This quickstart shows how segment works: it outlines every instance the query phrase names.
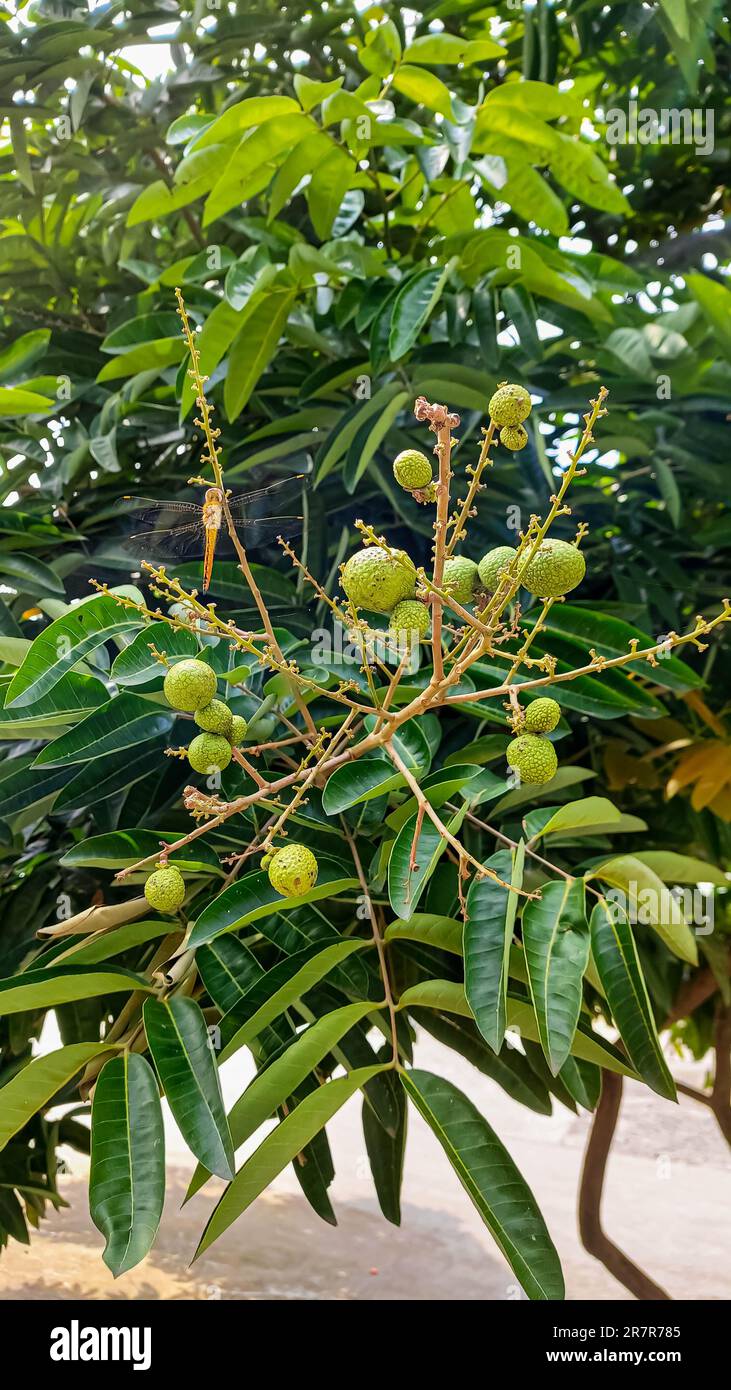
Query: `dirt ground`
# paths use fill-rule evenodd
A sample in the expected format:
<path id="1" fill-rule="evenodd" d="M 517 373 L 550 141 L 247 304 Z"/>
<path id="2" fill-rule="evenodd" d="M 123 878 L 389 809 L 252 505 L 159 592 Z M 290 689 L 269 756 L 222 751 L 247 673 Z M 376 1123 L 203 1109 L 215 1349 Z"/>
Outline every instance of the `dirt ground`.
<path id="1" fill-rule="evenodd" d="M 221 1184 L 216 1179 L 181 1211 L 180 1205 L 192 1164 L 171 1121 L 168 1126 L 168 1155 L 174 1169 L 160 1235 L 153 1253 L 136 1269 L 115 1282 L 100 1259 L 103 1241 L 89 1220 L 85 1188 L 85 1164 L 78 1154 L 67 1154 L 70 1171 L 61 1188 L 72 1207 L 50 1216 L 28 1250 L 14 1245 L 0 1258 L 0 1300 L 112 1299 L 353 1300 L 507 1300 L 524 1296 L 434 1139 L 417 1114 L 410 1113 L 402 1225 L 398 1229 L 383 1221 L 374 1199 L 362 1137 L 359 1104 L 355 1098 L 328 1127 L 337 1173 L 330 1193 L 338 1218 L 337 1229 L 320 1222 L 303 1199 L 290 1169 L 192 1269 L 189 1262 Z M 619 1245 L 677 1300 L 731 1298 L 729 1155 L 709 1110 L 683 1097 L 678 1108 L 631 1083 L 626 1086 L 621 1121 L 610 1166 L 604 1209 L 605 1227 Z M 419 1045 L 419 1065 L 450 1077 L 475 1101 L 503 1140 L 534 1191 L 562 1260 L 569 1299 L 625 1300 L 631 1296 L 581 1248 L 576 1230 L 575 1196 L 589 1119 L 558 1107 L 550 1119 L 529 1113 L 460 1059 L 425 1036 Z M 223 1077 L 227 1102 L 238 1096 L 247 1078 L 239 1063 Z M 681 1077 L 698 1085 L 699 1074 L 686 1068 Z"/>

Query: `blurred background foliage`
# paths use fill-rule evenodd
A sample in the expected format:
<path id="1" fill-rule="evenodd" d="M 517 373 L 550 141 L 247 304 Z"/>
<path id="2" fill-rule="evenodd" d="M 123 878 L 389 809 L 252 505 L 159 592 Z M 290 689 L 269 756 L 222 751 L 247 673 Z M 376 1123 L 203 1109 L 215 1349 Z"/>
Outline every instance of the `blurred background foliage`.
<path id="1" fill-rule="evenodd" d="M 220 429 L 226 480 L 236 490 L 299 472 L 311 473 L 303 551 L 318 579 L 333 582 L 361 515 L 425 562 L 432 518 L 394 484 L 390 461 L 402 447 L 424 444 L 411 412 L 417 393 L 449 403 L 462 417 L 456 470 L 474 459 L 487 400 L 500 379 L 523 382 L 534 398 L 529 448 L 495 466 L 468 544 L 475 559 L 546 505 L 598 382 L 609 387 L 609 410 L 575 491 L 572 520 L 588 522 L 587 580 L 572 608 L 578 639 L 559 610 L 553 638 L 571 660 L 594 641 L 613 642 L 612 619 L 657 636 L 715 612 L 730 589 L 726 420 L 731 406 L 731 293 L 728 288 L 729 22 L 718 0 L 667 0 L 651 5 L 539 0 L 522 8 L 446 0 L 417 11 L 353 4 L 63 4 L 0 10 L 0 536 L 3 551 L 0 650 L 5 685 L 39 629 L 87 592 L 90 575 L 117 585 L 130 579 L 119 500 L 128 491 L 187 498 L 200 447 L 192 422 L 173 288 L 180 284 L 196 326 Z M 560 756 L 569 776 L 552 801 L 591 790 L 648 825 L 646 844 L 727 866 L 731 809 L 727 647 L 683 654 L 696 673 L 693 684 L 640 697 L 624 674 L 604 707 L 580 698 L 569 711 Z M 175 764 L 150 772 L 150 745 L 68 792 L 68 771 L 30 769 L 42 740 L 62 729 L 64 709 L 0 713 L 0 851 L 2 858 L 0 976 L 22 966 L 64 892 L 75 911 L 108 895 L 108 871 L 58 862 L 86 837 L 130 826 L 173 831 L 185 821 L 176 799 L 184 776 Z M 715 120 L 712 150 L 689 143 L 610 144 L 612 111 L 686 109 Z M 255 554 L 264 593 L 292 643 L 311 637 L 314 612 L 277 549 Z M 484 709 L 471 707 L 444 720 L 442 759 L 469 747 L 471 762 L 500 758 L 506 741 Z M 53 1186 L 58 1129 L 38 1118 L 34 1146 L 21 1142 L 0 1161 Z M 656 941 L 644 960 L 658 1018 L 670 1012 L 684 968 Z M 110 654 L 101 648 L 72 680 L 76 719 L 110 682 Z M 104 999 L 58 1011 L 65 1042 L 96 1036 L 107 1007 Z M 234 566 L 219 565 L 214 597 L 245 624 L 253 616 Z M 20 1066 L 43 1019 L 18 1015 L 3 1042 L 7 1066 Z M 709 1044 L 713 1005 L 705 1002 L 683 1034 L 700 1056 Z M 275 718 L 277 690 L 253 677 L 249 714 L 264 695 Z M 725 941 L 712 962 L 726 996 Z M 12 1230 L 18 1213 L 0 1211 L 0 1226 Z M 504 806 L 505 828 L 515 824 L 515 805 Z"/>

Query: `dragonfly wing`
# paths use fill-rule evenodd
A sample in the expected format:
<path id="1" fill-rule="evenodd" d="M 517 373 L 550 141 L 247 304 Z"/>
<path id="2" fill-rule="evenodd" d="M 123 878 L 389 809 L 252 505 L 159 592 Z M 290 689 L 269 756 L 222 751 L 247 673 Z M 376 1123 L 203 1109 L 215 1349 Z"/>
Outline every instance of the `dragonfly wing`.
<path id="1" fill-rule="evenodd" d="M 233 496 L 228 503 L 232 515 L 237 522 L 248 517 L 261 518 L 272 516 L 301 513 L 303 492 L 309 486 L 306 474 L 280 480 L 263 488 Z"/>
<path id="2" fill-rule="evenodd" d="M 169 528 L 155 528 L 135 533 L 126 538 L 123 543 L 125 549 L 142 557 L 188 556 L 203 553 L 204 528 L 200 522 L 195 523 Z"/>

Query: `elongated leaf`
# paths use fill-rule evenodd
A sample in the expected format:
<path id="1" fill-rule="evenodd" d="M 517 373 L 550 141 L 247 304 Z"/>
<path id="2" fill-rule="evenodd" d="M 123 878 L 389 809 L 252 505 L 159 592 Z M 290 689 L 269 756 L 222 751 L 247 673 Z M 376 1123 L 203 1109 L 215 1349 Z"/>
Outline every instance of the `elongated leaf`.
<path id="1" fill-rule="evenodd" d="M 216 1062 L 204 1017 L 196 1001 L 182 996 L 173 996 L 164 1000 L 147 999 L 143 1009 L 144 1024 L 150 1051 L 174 1117 L 190 1150 L 209 1171 L 228 1180 L 234 1174 L 234 1152 L 224 1108 Z"/>
<path id="2" fill-rule="evenodd" d="M 118 967 L 112 970 L 106 967 L 69 967 L 57 971 L 35 969 L 0 981 L 0 1016 L 25 1011 L 55 1007 L 59 1004 L 116 992 L 142 990 L 148 992 L 153 988 L 144 977 Z"/>
<path id="3" fill-rule="evenodd" d="M 468 1061 L 482 1074 L 493 1080 L 515 1100 L 538 1114 L 550 1115 L 553 1109 L 547 1085 L 537 1077 L 523 1053 L 510 1045 L 504 1046 L 499 1055 L 495 1055 L 485 1042 L 473 1021 L 469 1018 L 428 1009 L 410 1009 L 410 1016 L 414 1022 Z"/>
<path id="4" fill-rule="evenodd" d="M 388 869 L 388 889 L 391 906 L 399 918 L 409 920 L 416 910 L 420 897 L 446 846 L 446 842 L 438 829 L 425 817 L 418 837 L 414 861 L 415 867 L 411 867 L 411 852 L 418 818 L 414 814 L 401 828 L 391 851 Z M 450 833 L 455 834 L 461 825 L 467 810 L 465 805 L 446 823 Z"/>
<path id="5" fill-rule="evenodd" d="M 452 918 L 424 913 L 415 913 L 409 920 L 397 919 L 386 927 L 385 941 L 411 940 L 461 956 L 463 952 L 463 922 Z"/>
<path id="6" fill-rule="evenodd" d="M 685 921 L 681 907 L 652 868 L 633 856 L 627 855 L 608 861 L 594 869 L 588 877 L 597 877 L 619 890 L 624 896 L 626 906 L 632 914 L 636 913 L 640 924 L 651 926 L 675 955 L 692 964 L 697 964 L 698 958 L 696 942 L 691 929 Z"/>
<path id="7" fill-rule="evenodd" d="M 243 1046 L 252 1041 L 269 1024 L 350 955 L 372 943 L 366 941 L 349 939 L 339 941 L 322 949 L 317 945 L 287 958 L 260 977 L 242 999 L 222 1021 L 222 1028 L 232 1035 L 224 1047 L 219 1059 L 220 1065 Z M 229 1026 L 232 1022 L 236 1025 L 236 1032 Z"/>
<path id="8" fill-rule="evenodd" d="M 359 887 L 358 879 L 334 861 L 323 856 L 318 856 L 319 869 L 317 884 L 305 893 L 297 897 L 282 898 L 272 887 L 265 872 L 260 871 L 247 875 L 220 894 L 198 918 L 190 935 L 189 944 L 192 949 L 211 940 L 223 932 L 240 928 L 263 918 L 324 898 L 332 898 L 349 889 Z"/>
<path id="9" fill-rule="evenodd" d="M 363 1105 L 362 1120 L 365 1143 L 380 1209 L 387 1220 L 398 1227 L 401 1223 L 401 1192 L 407 1131 L 407 1106 L 403 1088 L 399 1086 L 396 1091 L 398 1103 L 398 1117 L 394 1134 L 388 1132 L 365 1100 Z"/>
<path id="10" fill-rule="evenodd" d="M 237 1173 L 212 1213 L 196 1252 L 195 1260 L 240 1216 L 283 1169 L 314 1137 L 351 1096 L 374 1076 L 386 1069 L 384 1064 L 358 1070 L 328 1083 L 309 1095 L 269 1134 Z"/>
<path id="11" fill-rule="evenodd" d="M 33 1059 L 0 1088 L 0 1151 L 4 1148 L 8 1141 L 23 1128 L 30 1118 L 40 1110 L 92 1060 L 101 1053 L 109 1049 L 103 1042 L 74 1044 Z"/>
<path id="12" fill-rule="evenodd" d="M 121 607 L 111 596 L 101 594 L 80 604 L 44 629 L 35 639 L 20 668 L 16 673 L 7 692 L 6 701 L 7 706 L 31 706 L 55 686 L 67 672 L 84 657 L 107 641 L 139 626 L 139 616 Z"/>
<path id="13" fill-rule="evenodd" d="M 277 1109 L 287 1098 L 291 1096 L 322 1059 L 357 1022 L 379 1006 L 368 1003 L 355 1003 L 334 1011 L 313 1023 L 291 1044 L 284 1053 L 258 1074 L 227 1115 L 234 1150 L 238 1149 Z M 186 1200 L 202 1187 L 212 1174 L 200 1163 L 191 1180 L 186 1196 Z"/>
<path id="14" fill-rule="evenodd" d="M 113 662 L 111 674 L 118 685 L 131 686 L 142 684 L 158 679 L 162 682 L 166 670 L 152 654 L 151 649 L 153 645 L 159 650 L 164 650 L 168 659 L 172 660 L 176 657 L 194 657 L 198 650 L 198 644 L 194 635 L 186 630 L 171 628 L 168 623 L 161 622 L 150 624 L 135 636 L 131 643 L 120 652 Z"/>
<path id="15" fill-rule="evenodd" d="M 593 908 L 590 924 L 592 955 L 614 1019 L 633 1065 L 650 1087 L 665 1098 L 676 1100 L 675 1086 L 663 1054 L 631 927 L 626 915 L 619 906 L 602 899 Z"/>
<path id="16" fill-rule="evenodd" d="M 349 807 L 386 794 L 403 783 L 403 778 L 390 761 L 383 758 L 372 758 L 364 757 L 337 769 L 332 773 L 323 790 L 323 808 L 329 816 L 335 815 Z"/>
<path id="17" fill-rule="evenodd" d="M 446 282 L 447 273 L 446 269 L 426 269 L 406 281 L 396 296 L 392 313 L 389 340 L 389 355 L 392 361 L 399 359 L 413 346 L 437 303 Z"/>
<path id="18" fill-rule="evenodd" d="M 149 1251 L 154 1241 L 162 1214 L 165 1192 L 165 1146 L 162 1110 L 154 1073 L 145 1059 L 137 1053 L 126 1053 L 105 1063 L 96 1084 L 92 1110 L 92 1139 L 90 1185 L 90 1209 L 93 1222 L 105 1237 L 104 1261 L 116 1277 L 138 1264 Z"/>
<path id="19" fill-rule="evenodd" d="M 77 724 L 74 729 L 56 739 L 38 754 L 35 766 L 61 766 L 85 762 L 132 748 L 152 738 L 166 734 L 172 726 L 174 716 L 171 711 L 133 694 L 124 692 Z"/>
<path id="20" fill-rule="evenodd" d="M 2 559 L 2 573 L 11 579 L 11 586 L 20 592 L 29 593 L 36 597 L 64 598 L 64 585 L 50 566 L 34 557 L 18 552 L 6 552 Z M 19 582 L 12 583 L 13 579 Z"/>
<path id="21" fill-rule="evenodd" d="M 430 1009 L 452 1013 L 469 1019 L 473 1017 L 461 983 L 442 979 L 429 979 L 408 988 L 399 996 L 398 1009 Z M 636 1077 L 634 1070 L 615 1048 L 580 1019 L 571 1048 L 571 1055 L 626 1076 Z M 517 1030 L 521 1037 L 533 1042 L 540 1041 L 539 1029 L 532 1003 L 528 999 L 509 993 L 507 999 L 507 1028 Z"/>
<path id="22" fill-rule="evenodd" d="M 478 1028 L 495 1053 L 499 1052 L 503 1041 L 507 1018 L 506 1004 L 509 957 L 514 925 L 519 899 L 517 891 L 511 891 L 490 879 L 473 879 L 467 898 L 467 918 L 464 929 L 465 992 Z M 516 851 L 500 850 L 484 864 L 517 890 L 522 884 L 524 849 L 522 840 Z"/>
<path id="23" fill-rule="evenodd" d="M 556 1075 L 569 1055 L 581 1007 L 583 976 L 589 959 L 590 941 L 585 906 L 585 888 L 582 880 L 545 883 L 541 898 L 527 903 L 522 920 L 522 934 L 530 989 L 538 1024 L 541 1043 L 552 1073 Z"/>
<path id="24" fill-rule="evenodd" d="M 227 418 L 232 422 L 240 414 L 275 351 L 295 297 L 295 292 L 287 289 L 270 289 L 248 317 L 230 351 L 224 397 Z"/>
<path id="25" fill-rule="evenodd" d="M 561 1300 L 564 1296 L 564 1285 L 559 1258 L 533 1195 L 509 1154 L 487 1122 L 465 1096 L 449 1082 L 424 1071 L 413 1069 L 401 1076 L 408 1095 L 440 1143 L 459 1179 L 528 1296 L 534 1300 Z"/>
<path id="26" fill-rule="evenodd" d="M 82 840 L 65 853 L 60 862 L 67 867 L 87 867 L 102 868 L 110 871 L 128 867 L 158 851 L 162 841 L 172 844 L 180 838 L 179 832 L 130 830 L 126 831 L 116 831 Z M 200 839 L 182 847 L 169 855 L 169 862 L 177 864 L 184 872 L 222 873 L 220 862 L 214 850 Z M 145 870 L 140 871 L 140 877 L 146 877 L 149 872 L 149 867 Z M 135 882 L 137 875 L 130 875 L 126 882 Z"/>

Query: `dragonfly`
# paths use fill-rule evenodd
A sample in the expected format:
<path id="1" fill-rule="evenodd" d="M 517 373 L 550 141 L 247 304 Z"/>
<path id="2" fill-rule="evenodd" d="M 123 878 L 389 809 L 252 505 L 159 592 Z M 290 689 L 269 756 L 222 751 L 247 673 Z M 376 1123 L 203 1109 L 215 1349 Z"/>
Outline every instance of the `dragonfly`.
<path id="1" fill-rule="evenodd" d="M 124 501 L 130 505 L 130 513 L 145 529 L 133 533 L 123 542 L 126 548 L 142 558 L 162 560 L 171 557 L 203 557 L 203 593 L 209 592 L 215 556 L 233 552 L 224 511 L 224 495 L 218 487 L 208 487 L 202 503 L 183 501 L 164 501 L 141 497 L 124 497 Z M 305 474 L 301 474 L 228 499 L 230 513 L 244 548 L 249 549 L 280 536 L 286 539 L 302 530 L 303 515 L 294 509 L 302 505 L 302 492 L 308 485 Z"/>

